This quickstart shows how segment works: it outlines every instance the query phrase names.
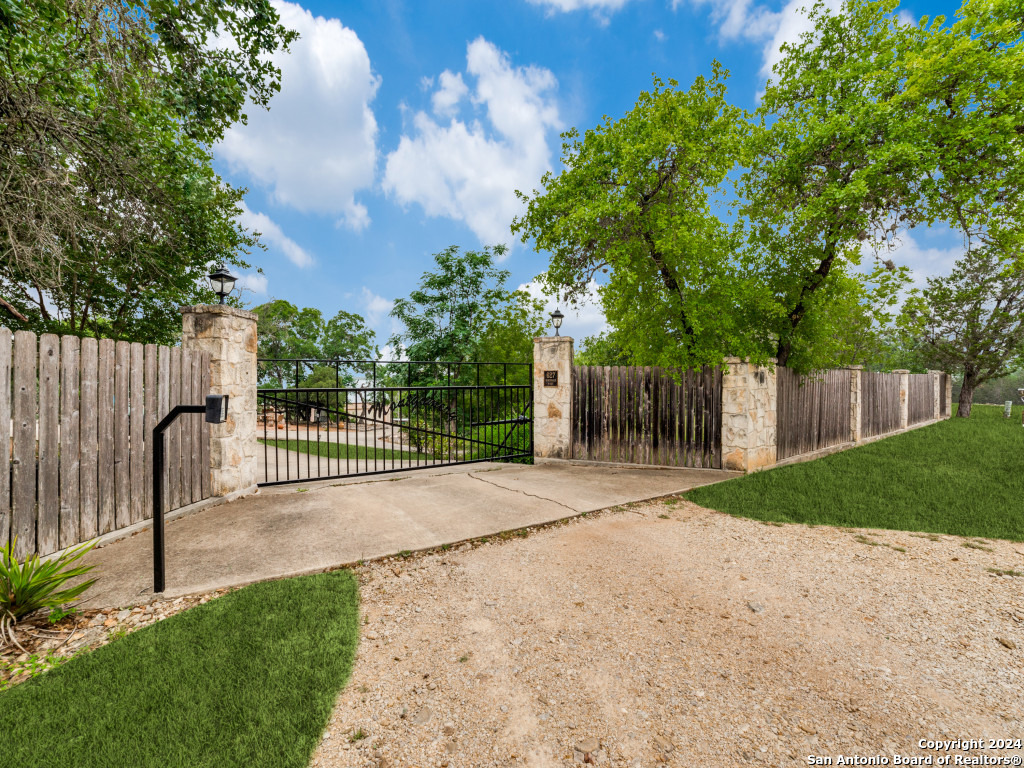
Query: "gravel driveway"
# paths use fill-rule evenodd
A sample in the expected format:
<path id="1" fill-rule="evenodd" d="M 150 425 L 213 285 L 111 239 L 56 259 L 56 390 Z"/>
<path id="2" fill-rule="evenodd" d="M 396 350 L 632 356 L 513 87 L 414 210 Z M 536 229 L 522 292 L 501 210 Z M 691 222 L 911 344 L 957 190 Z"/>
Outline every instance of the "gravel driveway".
<path id="1" fill-rule="evenodd" d="M 769 525 L 705 510 L 688 503 L 648 503 L 598 514 L 516 538 L 440 553 L 375 563 L 360 570 L 365 627 L 351 683 L 341 694 L 313 766 L 559 766 L 577 763 L 623 766 L 809 765 L 808 756 L 955 755 L 1011 757 L 1021 750 L 930 750 L 918 748 L 919 739 L 1024 738 L 1024 578 L 992 575 L 987 568 L 1024 570 L 1024 544 L 885 532 Z"/>

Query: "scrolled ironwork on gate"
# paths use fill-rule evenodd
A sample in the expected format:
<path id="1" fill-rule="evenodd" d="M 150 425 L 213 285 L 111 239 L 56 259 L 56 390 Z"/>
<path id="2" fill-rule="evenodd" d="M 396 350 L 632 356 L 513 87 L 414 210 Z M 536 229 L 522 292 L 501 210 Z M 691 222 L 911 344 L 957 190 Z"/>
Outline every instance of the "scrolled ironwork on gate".
<path id="1" fill-rule="evenodd" d="M 260 384 L 257 395 L 257 419 L 262 485 L 344 477 L 475 462 L 532 460 L 533 451 L 533 405 L 530 364 L 506 363 L 462 363 L 296 360 L 259 360 Z M 308 386 L 329 382 L 333 376 L 336 386 Z M 282 372 L 295 373 L 283 381 Z"/>

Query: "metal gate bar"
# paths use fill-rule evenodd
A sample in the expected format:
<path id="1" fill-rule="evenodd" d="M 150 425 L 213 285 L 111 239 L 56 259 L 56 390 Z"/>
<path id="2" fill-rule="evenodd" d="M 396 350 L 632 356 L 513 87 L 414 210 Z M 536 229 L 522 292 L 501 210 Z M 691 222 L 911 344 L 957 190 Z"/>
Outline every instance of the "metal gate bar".
<path id="1" fill-rule="evenodd" d="M 262 422 L 263 468 L 261 486 L 320 479 L 330 479 L 447 465 L 529 459 L 533 454 L 533 401 L 531 384 L 503 384 L 494 385 L 326 387 L 261 387 L 257 394 L 258 422 Z"/>

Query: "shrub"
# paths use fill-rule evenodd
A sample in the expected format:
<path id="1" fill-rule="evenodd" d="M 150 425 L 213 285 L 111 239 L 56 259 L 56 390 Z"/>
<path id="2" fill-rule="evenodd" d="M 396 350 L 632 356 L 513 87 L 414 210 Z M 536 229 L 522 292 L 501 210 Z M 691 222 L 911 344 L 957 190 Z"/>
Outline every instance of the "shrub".
<path id="1" fill-rule="evenodd" d="M 0 548 L 0 638 L 7 632 L 13 634 L 13 626 L 20 619 L 42 608 L 58 609 L 65 604 L 75 600 L 97 580 L 90 579 L 69 588 L 62 588 L 68 580 L 87 574 L 94 566 L 70 566 L 94 547 L 95 540 L 70 549 L 53 559 L 43 560 L 37 555 L 30 556 L 22 564 L 13 556 L 16 539 L 4 548 Z"/>

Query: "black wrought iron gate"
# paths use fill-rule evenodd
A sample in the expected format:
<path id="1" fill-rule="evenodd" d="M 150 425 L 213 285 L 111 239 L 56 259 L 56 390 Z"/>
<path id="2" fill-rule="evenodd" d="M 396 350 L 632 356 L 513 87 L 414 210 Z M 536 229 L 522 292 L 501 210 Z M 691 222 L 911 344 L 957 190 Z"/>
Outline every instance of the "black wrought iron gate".
<path id="1" fill-rule="evenodd" d="M 260 383 L 257 394 L 257 426 L 261 486 L 476 462 L 525 460 L 533 456 L 533 403 L 530 365 L 506 363 L 428 363 L 409 361 L 259 360 Z"/>

